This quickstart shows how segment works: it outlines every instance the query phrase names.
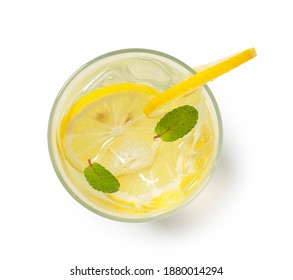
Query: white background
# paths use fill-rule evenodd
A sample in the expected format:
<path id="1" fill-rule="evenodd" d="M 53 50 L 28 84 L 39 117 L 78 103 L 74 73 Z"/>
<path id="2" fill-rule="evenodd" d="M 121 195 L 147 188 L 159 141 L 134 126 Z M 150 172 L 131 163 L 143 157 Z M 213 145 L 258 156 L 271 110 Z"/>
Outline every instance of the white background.
<path id="1" fill-rule="evenodd" d="M 292 177 L 293 170 L 292 91 L 292 71 L 293 57 L 291 1 L 224 0 L 220 1 L 150 1 L 36 1 L 1 1 L 0 12 L 1 129 L 0 148 L 1 162 L 0 235 L 0 279 L 121 279 L 117 277 L 72 277 L 68 271 L 76 265 L 82 268 L 92 266 L 103 268 L 127 266 L 160 269 L 166 266 L 223 266 L 224 275 L 220 277 L 209 276 L 210 279 L 292 279 L 293 246 L 292 241 L 293 188 Z M 198 199 L 174 216 L 160 221 L 138 224 L 121 223 L 105 219 L 90 212 L 77 203 L 63 188 L 52 168 L 47 148 L 47 125 L 50 111 L 55 98 L 63 84 L 71 74 L 87 61 L 106 52 L 128 47 L 138 47 L 159 50 L 176 57 L 192 66 L 197 66 L 254 46 L 259 54 L 256 58 L 209 84 L 219 104 L 224 124 L 224 144 L 221 162 L 210 184 Z M 147 277 L 130 277 L 134 279 L 167 279 L 171 277 L 157 275 Z M 184 276 L 170 279 L 206 279 L 209 277 L 196 277 Z"/>

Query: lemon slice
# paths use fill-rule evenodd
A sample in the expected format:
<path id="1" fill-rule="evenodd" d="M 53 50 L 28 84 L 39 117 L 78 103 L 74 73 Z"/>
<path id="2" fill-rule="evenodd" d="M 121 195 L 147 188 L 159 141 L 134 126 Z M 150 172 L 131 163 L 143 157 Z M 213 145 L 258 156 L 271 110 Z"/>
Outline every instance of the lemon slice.
<path id="1" fill-rule="evenodd" d="M 165 105 L 172 100 L 189 92 L 196 89 L 201 86 L 210 81 L 235 68 L 256 56 L 256 52 L 254 48 L 251 48 L 231 56 L 227 58 L 222 59 L 205 67 L 201 67 L 198 69 L 205 69 L 187 79 L 180 83 L 168 89 L 159 95 L 155 97 L 149 102 L 145 106 L 143 110 L 145 114 L 149 117 L 153 117 L 157 115 L 163 105 Z"/>
<path id="2" fill-rule="evenodd" d="M 184 167 L 187 155 L 187 150 L 191 150 L 182 143 L 186 141 L 191 145 L 195 145 L 192 133 L 189 138 L 181 139 L 176 142 L 168 143 L 153 140 L 154 134 L 154 128 L 158 120 L 157 118 L 147 118 L 142 109 L 146 103 L 159 94 L 156 90 L 148 86 L 139 84 L 123 83 L 98 89 L 80 98 L 63 117 L 60 127 L 60 135 L 61 151 L 67 161 L 75 170 L 74 174 L 82 174 L 84 169 L 88 166 L 88 159 L 101 164 L 111 172 L 120 181 L 120 188 L 118 192 L 111 194 L 104 194 L 93 189 L 87 184 L 83 183 L 83 176 L 78 177 L 76 184 L 82 193 L 92 202 L 109 211 L 129 213 L 147 213 L 173 207 L 183 199 L 184 195 L 181 190 L 186 186 L 181 184 L 184 170 L 189 167 Z M 189 164 L 194 165 L 192 159 Z"/>
<path id="3" fill-rule="evenodd" d="M 145 118 L 142 109 L 146 103 L 159 93 L 156 90 L 148 86 L 140 84 L 125 83 L 108 86 L 98 89 L 80 98 L 63 117 L 60 128 L 60 140 L 63 153 L 68 163 L 78 171 L 82 172 L 87 165 L 87 159 L 94 161 L 101 158 L 105 167 L 110 169 L 115 176 L 122 175 L 127 172 L 133 172 L 147 165 L 151 160 L 152 148 L 147 144 L 148 137 L 152 140 L 155 121 Z M 130 162 L 125 162 L 125 157 Z"/>
<path id="4" fill-rule="evenodd" d="M 172 207 L 179 201 L 180 193 L 180 184 L 181 178 L 177 171 L 181 151 L 178 147 L 183 139 L 178 142 L 167 143 L 153 140 L 154 134 L 154 128 L 158 119 L 146 117 L 142 109 L 146 103 L 159 93 L 154 89 L 145 85 L 139 84 L 123 83 L 98 89 L 80 98 L 63 117 L 60 127 L 60 134 L 61 150 L 66 160 L 78 173 L 82 174 L 84 169 L 88 166 L 88 159 L 98 162 L 110 171 L 120 181 L 120 188 L 118 192 L 111 194 L 104 194 L 93 189 L 87 184 L 83 187 L 83 175 L 77 185 L 86 196 L 94 203 L 109 210 L 127 213 L 140 213 L 154 211 L 164 208 Z"/>

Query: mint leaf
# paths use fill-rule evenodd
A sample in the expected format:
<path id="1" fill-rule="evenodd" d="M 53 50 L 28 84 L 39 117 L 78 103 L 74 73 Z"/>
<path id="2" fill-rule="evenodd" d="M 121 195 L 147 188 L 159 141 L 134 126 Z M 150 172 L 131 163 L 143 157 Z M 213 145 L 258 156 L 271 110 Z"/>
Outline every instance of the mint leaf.
<path id="1" fill-rule="evenodd" d="M 88 182 L 94 189 L 107 193 L 111 193 L 116 192 L 119 190 L 120 184 L 119 182 L 114 175 L 101 165 L 97 163 L 91 163 L 90 159 L 88 160 L 89 166 L 84 170 L 84 174 Z"/>
<path id="2" fill-rule="evenodd" d="M 157 134 L 154 138 L 154 140 L 160 137 L 163 141 L 170 142 L 177 140 L 185 135 L 191 131 L 196 124 L 198 119 L 198 112 L 193 106 L 185 105 L 174 109 L 166 114 L 158 123 L 155 128 L 155 133 Z"/>

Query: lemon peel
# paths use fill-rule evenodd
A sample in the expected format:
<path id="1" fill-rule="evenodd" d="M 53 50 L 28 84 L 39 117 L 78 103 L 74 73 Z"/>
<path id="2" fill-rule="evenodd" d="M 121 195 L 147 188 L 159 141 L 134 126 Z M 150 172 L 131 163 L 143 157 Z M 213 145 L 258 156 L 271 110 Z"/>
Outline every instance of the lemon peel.
<path id="1" fill-rule="evenodd" d="M 149 117 L 153 117 L 157 115 L 156 112 L 160 107 L 166 104 L 172 100 L 189 92 L 224 74 L 246 62 L 256 56 L 256 51 L 254 48 L 250 48 L 241 52 L 222 59 L 203 67 L 198 68 L 203 70 L 174 86 L 168 89 L 152 99 L 144 106 L 143 110 L 145 114 Z"/>

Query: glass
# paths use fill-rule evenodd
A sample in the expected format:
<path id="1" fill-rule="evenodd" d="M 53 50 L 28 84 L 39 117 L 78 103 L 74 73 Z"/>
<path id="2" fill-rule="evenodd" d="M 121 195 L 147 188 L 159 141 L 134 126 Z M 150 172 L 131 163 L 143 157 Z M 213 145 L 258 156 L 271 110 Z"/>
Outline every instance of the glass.
<path id="1" fill-rule="evenodd" d="M 116 159 L 109 155 L 109 149 L 115 149 L 121 151 L 122 147 L 130 151 L 128 155 L 132 154 L 136 151 L 141 151 L 141 155 L 131 160 L 137 165 L 138 169 L 127 166 L 127 171 L 120 166 L 114 170 L 115 175 L 125 181 L 123 189 L 119 194 L 105 194 L 97 191 L 87 184 L 81 170 L 77 166 L 84 164 L 84 160 L 79 158 L 72 160 L 64 150 L 65 141 L 60 133 L 61 124 L 64 117 L 73 105 L 83 96 L 87 95 L 97 89 L 116 84 L 126 83 L 147 85 L 161 92 L 185 79 L 189 76 L 195 74 L 195 71 L 184 63 L 173 57 L 157 51 L 142 49 L 127 49 L 108 53 L 94 59 L 83 66 L 72 75 L 62 88 L 55 101 L 51 112 L 48 129 L 48 141 L 50 157 L 56 173 L 66 190 L 81 204 L 95 213 L 110 219 L 128 222 L 140 222 L 154 220 L 171 215 L 195 198 L 205 187 L 213 174 L 219 159 L 222 142 L 222 125 L 220 113 L 214 97 L 207 85 L 173 101 L 167 104 L 164 110 L 168 111 L 175 107 L 187 104 L 195 106 L 199 111 L 199 120 L 193 132 L 177 142 L 160 144 L 160 140 L 153 144 L 148 144 L 144 138 L 151 133 L 141 132 L 134 137 L 118 135 L 116 140 L 109 139 L 111 146 L 100 159 L 107 165 L 107 169 L 111 169 Z M 149 187 L 154 189 L 152 199 L 148 199 L 148 190 L 143 190 Z M 153 152 L 143 148 L 155 145 L 154 155 L 148 156 Z M 114 110 L 123 112 L 127 110 L 119 106 Z M 151 180 L 146 174 L 152 174 L 158 174 Z M 115 96 L 107 102 L 115 102 Z M 147 126 L 151 126 L 146 118 Z M 139 131 L 132 129 L 131 133 Z M 131 201 L 131 195 L 136 202 Z M 135 102 L 135 94 L 132 101 Z M 155 124 L 160 118 L 151 124 Z M 132 117 L 127 117 L 127 121 Z"/>

